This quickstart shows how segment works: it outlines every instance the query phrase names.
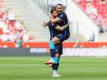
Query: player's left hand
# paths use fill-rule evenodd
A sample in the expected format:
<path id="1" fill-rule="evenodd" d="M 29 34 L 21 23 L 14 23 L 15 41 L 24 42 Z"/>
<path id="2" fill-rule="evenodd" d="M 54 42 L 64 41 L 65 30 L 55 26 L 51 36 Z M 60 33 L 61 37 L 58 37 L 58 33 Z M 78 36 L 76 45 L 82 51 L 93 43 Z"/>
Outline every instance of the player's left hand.
<path id="1" fill-rule="evenodd" d="M 45 27 L 46 29 L 47 24 L 44 20 L 43 27 Z"/>

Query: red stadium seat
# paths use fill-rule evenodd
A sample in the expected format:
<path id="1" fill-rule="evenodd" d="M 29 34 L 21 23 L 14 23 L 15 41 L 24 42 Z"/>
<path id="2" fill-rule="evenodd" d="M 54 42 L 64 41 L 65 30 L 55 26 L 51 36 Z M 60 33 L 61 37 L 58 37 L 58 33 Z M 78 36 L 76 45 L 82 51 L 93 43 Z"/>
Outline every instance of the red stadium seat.
<path id="1" fill-rule="evenodd" d="M 107 1 L 105 0 L 105 3 L 104 0 L 100 1 L 102 0 L 80 0 L 79 3 L 78 2 L 77 0 L 77 2 L 81 8 L 85 13 L 87 8 L 86 7 L 87 3 L 91 3 L 91 4 L 98 12 L 98 14 L 96 16 L 98 17 L 100 14 L 103 18 L 103 19 L 107 21 L 107 3 L 106 5 Z M 97 18 L 91 17 L 93 21 L 94 19 L 96 22 L 97 23 Z M 103 24 L 102 22 L 102 26 L 107 27 L 107 25 L 104 25 L 103 26 L 104 22 Z M 91 15 L 90 13 L 89 17 Z M 105 24 L 107 23 L 105 21 L 105 23 Z M 97 24 L 97 25 L 98 25 L 99 24 Z"/>
<path id="2" fill-rule="evenodd" d="M 13 42 L 0 42 L 0 47 L 13 48 L 15 48 L 15 43 Z"/>

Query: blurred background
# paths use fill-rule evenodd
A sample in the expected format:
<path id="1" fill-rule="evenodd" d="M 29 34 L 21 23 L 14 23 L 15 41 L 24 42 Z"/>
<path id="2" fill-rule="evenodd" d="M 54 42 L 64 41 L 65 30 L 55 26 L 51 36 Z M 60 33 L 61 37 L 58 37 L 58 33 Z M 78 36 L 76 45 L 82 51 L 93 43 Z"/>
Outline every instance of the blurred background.
<path id="1" fill-rule="evenodd" d="M 83 49 L 90 50 L 87 52 L 90 52 L 94 49 L 96 53 L 95 52 L 95 56 L 99 48 L 106 48 L 107 44 L 107 0 L 0 0 L 0 45 L 1 49 L 0 54 L 3 55 L 5 53 L 9 55 L 9 53 L 12 55 L 17 55 L 21 53 L 26 53 L 22 55 L 26 55 L 25 54 L 35 55 L 35 53 L 49 53 L 48 45 L 49 39 L 49 33 L 48 28 L 43 28 L 42 24 L 44 23 L 42 22 L 49 20 L 50 13 L 49 13 L 52 6 L 54 6 L 59 3 L 63 4 L 65 8 L 65 13 L 66 11 L 70 24 L 70 30 L 71 34 L 70 38 L 66 41 L 64 43 L 64 51 L 65 55 L 71 55 L 75 56 L 75 54 L 81 54 L 80 52 L 78 53 L 78 50 L 75 50 L 75 48 L 81 50 L 81 49 L 84 51 Z M 70 53 L 70 52 L 72 49 L 74 53 Z M 101 50 L 102 54 L 102 51 L 106 52 L 103 50 Z M 29 54 L 32 53 L 34 54 Z"/>
<path id="2" fill-rule="evenodd" d="M 0 80 L 107 80 L 107 0 L 0 0 Z M 57 79 L 52 77 L 52 69 L 47 66 L 44 63 L 48 61 L 50 58 L 49 54 L 50 52 L 48 44 L 50 40 L 49 28 L 44 28 L 43 25 L 44 21 L 48 21 L 50 18 L 50 11 L 51 7 L 52 7 L 59 3 L 64 5 L 65 9 L 65 13 L 67 14 L 69 20 L 70 26 L 70 31 L 71 35 L 70 38 L 63 43 L 63 54 L 61 58 L 60 66 L 59 71 L 60 72 L 62 77 Z"/>

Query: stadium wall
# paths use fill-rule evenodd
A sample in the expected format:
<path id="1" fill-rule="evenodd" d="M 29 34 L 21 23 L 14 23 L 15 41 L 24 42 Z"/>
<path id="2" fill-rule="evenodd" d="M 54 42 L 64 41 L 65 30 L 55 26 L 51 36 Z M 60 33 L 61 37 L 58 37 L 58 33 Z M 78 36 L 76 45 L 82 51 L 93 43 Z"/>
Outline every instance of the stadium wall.
<path id="1" fill-rule="evenodd" d="M 47 48 L 0 48 L 0 56 L 43 56 L 46 55 L 44 56 L 49 55 L 45 52 L 47 52 Z"/>
<path id="2" fill-rule="evenodd" d="M 63 55 L 61 56 L 107 56 L 107 43 L 103 42 L 82 42 L 84 43 L 80 42 L 82 43 L 68 42 L 64 42 L 63 45 L 64 49 L 63 50 Z M 0 49 L 0 56 L 32 56 L 49 55 L 49 49 L 48 42 L 27 42 L 22 44 L 24 45 L 20 48 L 15 48 L 15 45 L 12 44 L 12 45 L 9 43 L 2 43 L 2 44 L 0 43 L 1 48 Z"/>
<path id="3" fill-rule="evenodd" d="M 89 56 L 100 57 L 107 56 L 107 52 L 106 54 L 107 50 L 107 46 L 106 48 L 75 48 L 69 49 L 71 48 L 65 48 L 63 51 L 63 55 L 61 56 Z"/>
<path id="4" fill-rule="evenodd" d="M 94 41 L 98 41 L 98 31 L 99 31 L 97 26 L 93 23 L 91 19 L 88 19 L 90 18 L 86 15 L 84 13 L 74 2 L 73 0 L 67 0 L 67 6 L 66 11 L 69 21 L 73 23 L 74 24 L 76 25 L 72 26 L 73 28 L 72 27 L 73 30 L 72 31 L 76 31 L 78 35 L 79 34 L 83 35 L 86 39 L 86 40 L 90 41 L 89 40 L 94 37 Z M 76 27 L 77 30 L 75 30 Z M 72 32 L 74 33 L 76 32 Z"/>

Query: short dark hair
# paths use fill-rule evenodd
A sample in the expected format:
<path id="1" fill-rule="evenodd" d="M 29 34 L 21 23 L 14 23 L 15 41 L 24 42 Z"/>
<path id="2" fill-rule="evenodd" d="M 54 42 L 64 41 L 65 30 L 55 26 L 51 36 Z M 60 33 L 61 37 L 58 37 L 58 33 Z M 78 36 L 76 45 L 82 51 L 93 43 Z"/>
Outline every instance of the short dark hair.
<path id="1" fill-rule="evenodd" d="M 60 6 L 64 7 L 63 4 L 59 4 L 61 3 L 57 4 L 56 6 L 60 5 Z"/>
<path id="2" fill-rule="evenodd" d="M 52 7 L 50 13 L 54 13 L 52 12 L 56 11 L 56 7 Z"/>

